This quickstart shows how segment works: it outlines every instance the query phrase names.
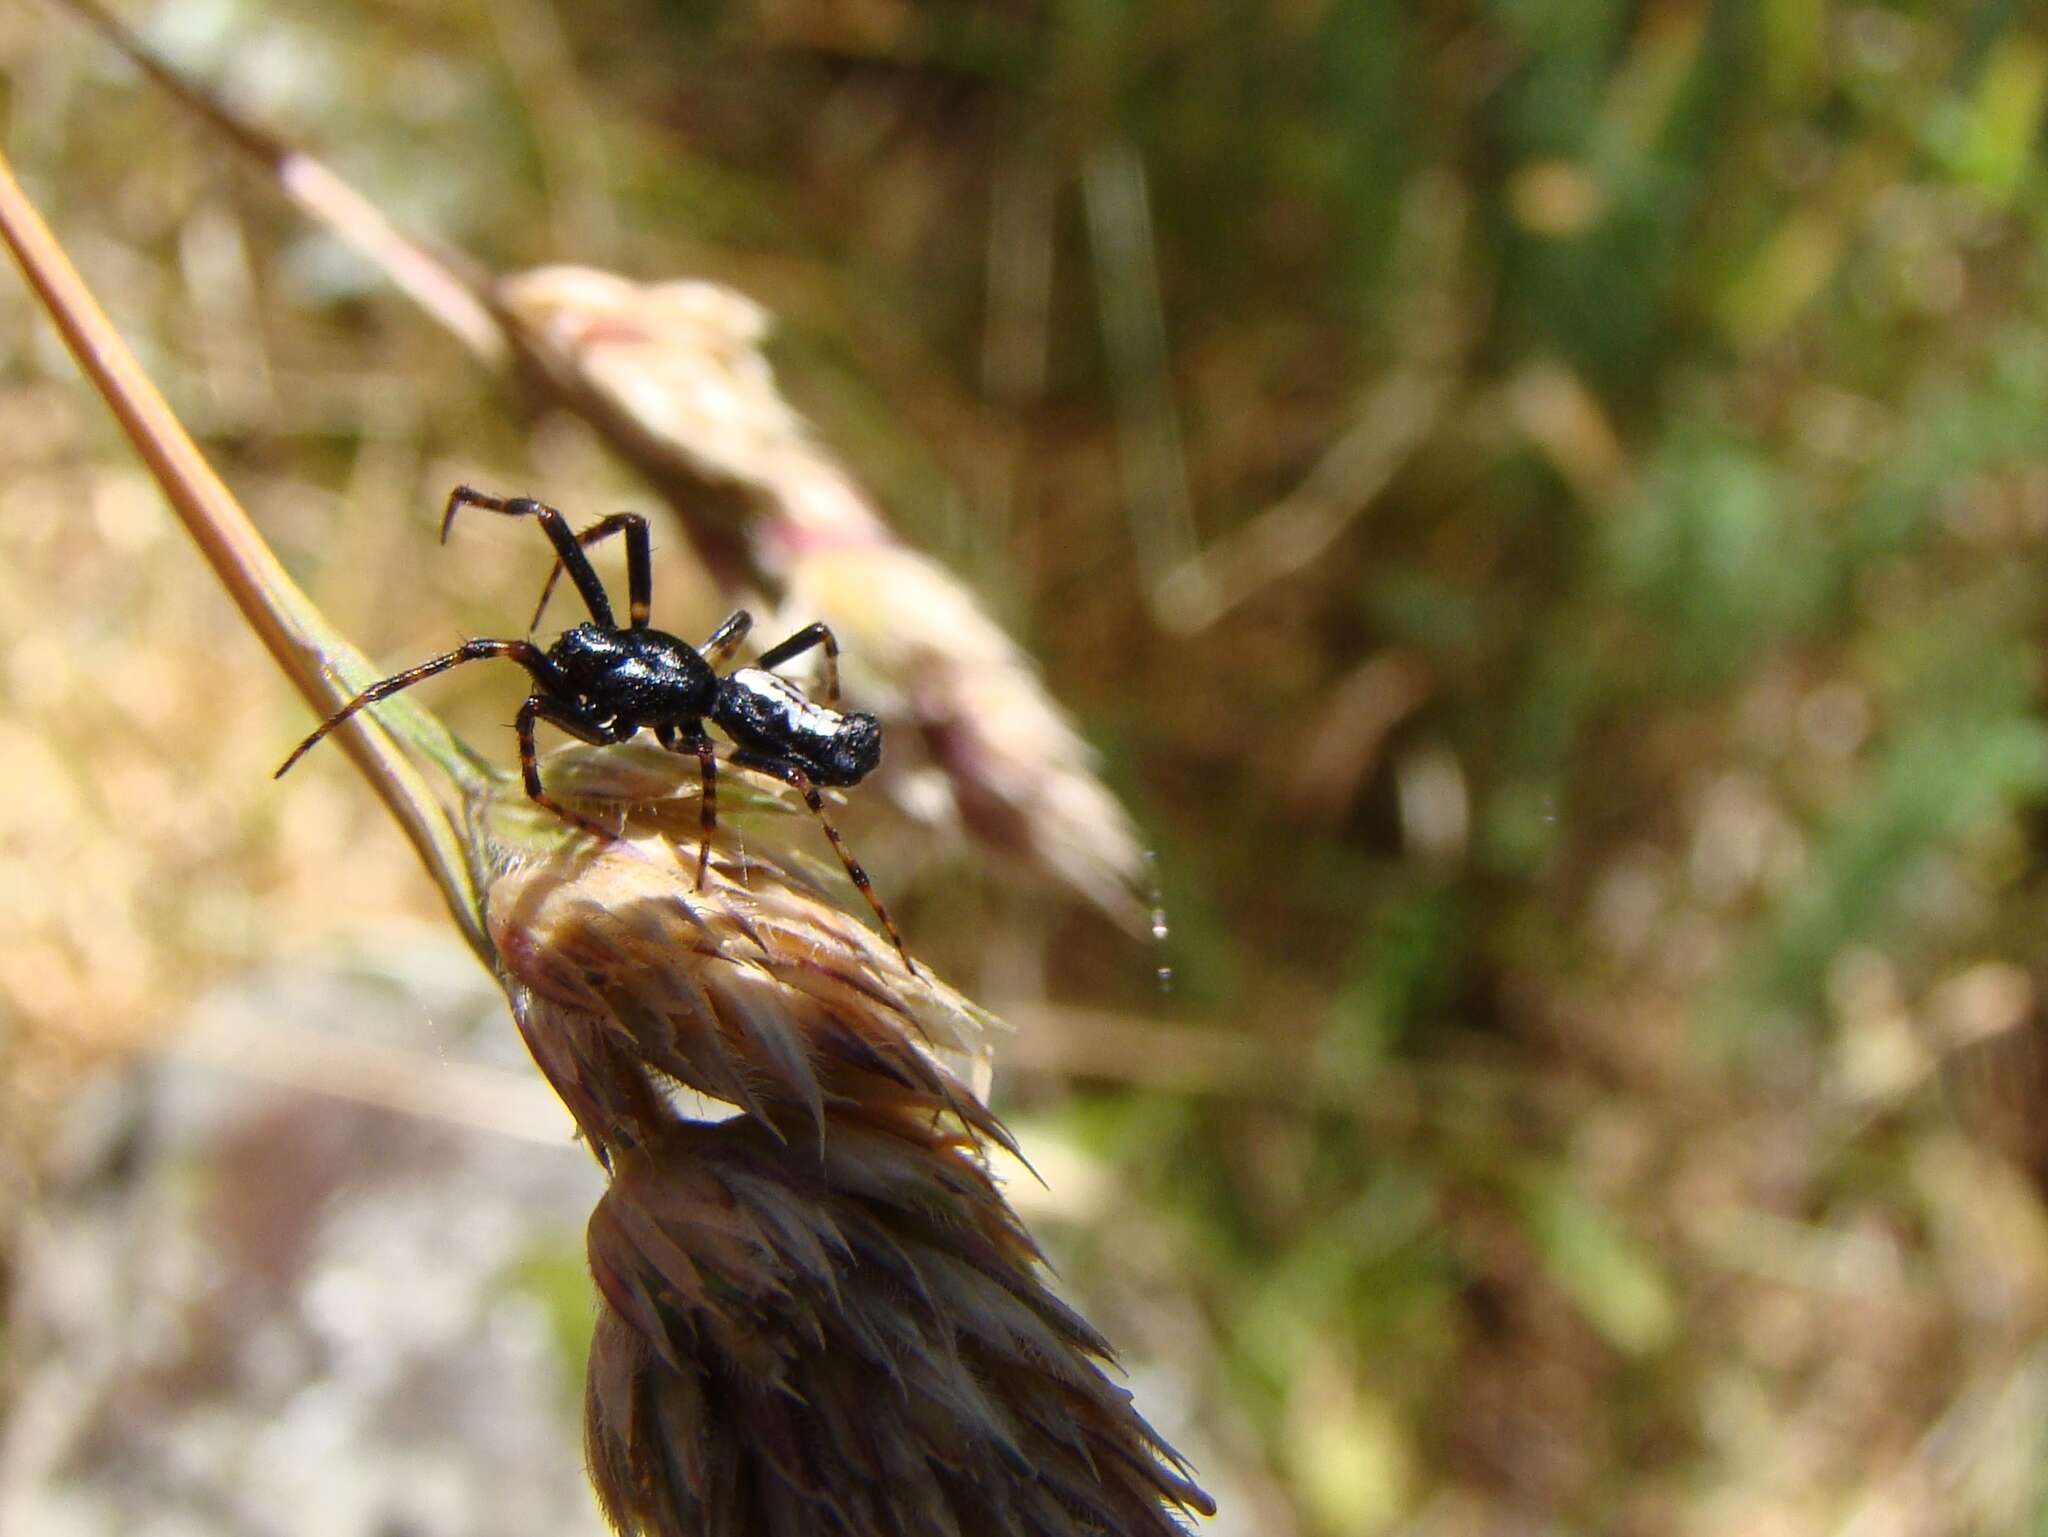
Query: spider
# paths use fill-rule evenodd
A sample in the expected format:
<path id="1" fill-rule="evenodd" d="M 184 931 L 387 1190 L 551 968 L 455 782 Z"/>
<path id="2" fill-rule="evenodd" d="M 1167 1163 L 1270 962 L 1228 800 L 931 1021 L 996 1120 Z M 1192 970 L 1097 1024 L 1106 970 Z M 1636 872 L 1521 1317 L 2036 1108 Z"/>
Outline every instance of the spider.
<path id="1" fill-rule="evenodd" d="M 535 724 L 543 720 L 590 744 L 613 745 L 650 728 L 664 747 L 699 759 L 702 790 L 697 886 L 702 889 L 716 817 L 717 750 L 703 723 L 714 723 L 733 742 L 730 763 L 781 779 L 799 792 L 910 971 L 918 971 L 866 872 L 827 816 L 818 786 L 851 787 L 875 770 L 881 758 L 881 726 L 873 714 L 839 712 L 838 645 L 828 625 L 815 622 L 762 653 L 756 665 L 721 674 L 752 628 L 749 612 L 736 609 L 699 648 L 650 626 L 651 570 L 648 522 L 639 514 L 621 511 L 576 534 L 558 509 L 527 497 L 499 498 L 459 484 L 448 498 L 440 533 L 444 544 L 457 512 L 466 505 L 539 521 L 557 554 L 534 617 L 536 628 L 558 577 L 566 570 L 592 617 L 564 632 L 544 651 L 530 640 L 472 639 L 456 649 L 370 685 L 322 722 L 275 771 L 279 778 L 327 734 L 359 710 L 465 662 L 503 657 L 525 668 L 534 684 L 515 721 L 525 793 L 564 821 L 609 842 L 619 835 L 557 802 L 542 786 L 535 744 Z M 619 532 L 626 536 L 630 626 L 618 627 L 608 596 L 584 549 Z M 826 703 L 817 703 L 772 670 L 815 648 L 822 648 Z"/>

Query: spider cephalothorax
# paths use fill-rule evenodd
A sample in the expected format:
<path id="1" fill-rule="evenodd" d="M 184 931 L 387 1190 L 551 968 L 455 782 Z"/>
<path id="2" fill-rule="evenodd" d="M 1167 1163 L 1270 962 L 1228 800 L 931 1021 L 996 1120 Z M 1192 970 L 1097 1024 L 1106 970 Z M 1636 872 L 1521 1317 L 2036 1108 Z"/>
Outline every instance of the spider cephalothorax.
<path id="1" fill-rule="evenodd" d="M 279 777 L 334 727 L 369 705 L 463 662 L 503 657 L 524 667 L 534 684 L 515 721 L 525 790 L 535 802 L 598 838 L 617 835 L 548 796 L 540 779 L 534 732 L 543 720 L 592 745 L 616 744 L 647 728 L 670 750 L 694 754 L 701 769 L 702 838 L 696 879 L 702 886 L 716 819 L 716 746 L 704 728 L 707 720 L 733 741 L 730 763 L 777 777 L 798 790 L 904 960 L 915 971 L 896 926 L 872 888 L 869 878 L 825 813 L 818 786 L 845 787 L 860 783 L 881 761 L 881 728 L 874 715 L 838 711 L 837 641 L 826 624 L 812 624 L 764 652 L 753 666 L 720 673 L 752 629 L 750 614 L 736 609 L 699 648 L 649 625 L 651 594 L 650 542 L 646 520 L 636 513 L 617 513 L 577 534 L 557 509 L 527 498 L 499 498 L 460 485 L 450 494 L 442 526 L 442 539 L 463 505 L 538 519 L 557 551 L 557 564 L 542 592 L 542 609 L 559 575 L 566 570 L 592 617 L 572 627 L 544 651 L 530 640 L 479 639 L 369 686 L 324 721 L 277 769 Z M 626 535 L 630 624 L 618 627 L 606 591 L 584 552 L 587 546 L 621 531 Z M 813 649 L 823 649 L 825 701 L 815 701 L 772 670 Z"/>

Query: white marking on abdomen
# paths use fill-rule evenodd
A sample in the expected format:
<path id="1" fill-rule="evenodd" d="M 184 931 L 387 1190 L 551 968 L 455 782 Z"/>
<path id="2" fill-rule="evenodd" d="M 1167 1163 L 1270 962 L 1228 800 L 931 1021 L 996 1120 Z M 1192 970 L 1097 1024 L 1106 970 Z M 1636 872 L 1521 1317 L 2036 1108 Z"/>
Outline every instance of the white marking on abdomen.
<path id="1" fill-rule="evenodd" d="M 792 732 L 826 737 L 836 734 L 845 719 L 840 713 L 808 699 L 797 686 L 772 673 L 757 668 L 741 668 L 732 673 L 731 680 L 752 695 L 779 710 L 786 726 Z"/>

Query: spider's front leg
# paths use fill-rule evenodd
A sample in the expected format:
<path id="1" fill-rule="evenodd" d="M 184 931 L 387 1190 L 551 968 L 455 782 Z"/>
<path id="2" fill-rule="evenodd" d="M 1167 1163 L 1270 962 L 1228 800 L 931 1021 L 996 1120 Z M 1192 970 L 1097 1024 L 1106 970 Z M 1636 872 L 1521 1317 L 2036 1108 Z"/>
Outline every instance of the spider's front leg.
<path id="1" fill-rule="evenodd" d="M 586 550 L 622 530 L 627 536 L 627 572 L 629 595 L 629 622 L 632 629 L 646 629 L 651 619 L 651 546 L 646 518 L 633 512 L 621 512 L 610 515 L 574 536 L 579 549 Z M 538 629 L 543 615 L 565 566 L 559 555 L 543 587 L 528 634 Z"/>
<path id="2" fill-rule="evenodd" d="M 450 493 L 440 533 L 444 544 L 456 513 L 464 506 L 473 506 L 511 516 L 536 517 L 556 550 L 559 567 L 567 570 L 595 621 L 605 631 L 617 628 L 607 592 L 561 511 L 529 497 L 501 498 L 460 484 Z M 638 537 L 629 547 L 629 582 L 636 612 L 645 613 L 649 596 L 649 569 L 645 554 L 645 525 L 642 519 Z"/>
<path id="3" fill-rule="evenodd" d="M 526 669 L 539 689 L 555 685 L 560 676 L 549 658 L 530 642 L 479 638 L 465 642 L 461 647 L 368 686 L 329 716 L 299 744 L 275 772 L 273 778 L 281 778 L 308 751 L 334 729 L 366 707 L 451 668 L 472 661 L 501 658 L 514 661 Z"/>

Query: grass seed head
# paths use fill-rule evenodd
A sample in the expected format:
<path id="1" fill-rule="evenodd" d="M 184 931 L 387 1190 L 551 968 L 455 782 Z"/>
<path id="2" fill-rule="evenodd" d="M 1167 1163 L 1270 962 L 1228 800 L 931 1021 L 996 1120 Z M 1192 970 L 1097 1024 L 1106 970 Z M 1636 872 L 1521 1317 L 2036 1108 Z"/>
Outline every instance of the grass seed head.
<path id="1" fill-rule="evenodd" d="M 612 747 L 555 754 L 548 761 L 548 782 L 623 837 L 609 844 L 565 835 L 552 819 L 517 800 L 495 803 L 484 820 L 495 877 L 487 887 L 486 920 L 520 1025 L 539 1062 L 599 1150 L 627 1146 L 670 1117 L 657 1103 L 679 1084 L 779 1128 L 793 1109 L 816 1124 L 830 1103 L 887 1101 L 955 1116 L 980 1136 L 1008 1143 L 975 1091 L 986 1087 L 992 1018 L 958 992 L 908 967 L 888 942 L 831 900 L 834 883 L 851 891 L 835 863 L 821 868 L 810 845 L 823 842 L 814 821 L 792 797 L 734 776 L 721 798 L 721 825 L 701 890 L 696 882 L 699 805 L 694 761 L 650 749 Z"/>
<path id="2" fill-rule="evenodd" d="M 1045 1287 L 1039 1255 L 966 1140 L 921 1115 L 851 1106 L 832 1110 L 819 1143 L 777 1137 L 761 1118 L 688 1125 L 625 1157 L 590 1223 L 590 1253 L 603 1301 L 586 1382 L 586 1451 L 602 1504 L 621 1532 L 658 1537 L 871 1537 L 915 1531 L 941 1537 L 1062 1537 L 1107 1533 L 1175 1537 L 1178 1511 L 1214 1507 L 1103 1370 L 1107 1344 Z"/>
<path id="3" fill-rule="evenodd" d="M 1212 1507 L 1105 1372 L 1108 1345 L 1045 1286 L 1041 1257 L 982 1160 L 985 1143 L 1014 1146 L 981 1097 L 990 1019 L 960 994 L 908 968 L 889 943 L 828 901 L 802 850 L 812 819 L 771 794 L 734 794 L 702 889 L 696 883 L 694 765 L 668 755 L 616 748 L 551 756 L 547 782 L 621 837 L 601 845 L 533 817 L 509 789 L 471 816 L 488 868 L 487 921 L 523 1036 L 613 1178 L 589 1223 L 589 1254 L 601 1301 L 585 1391 L 587 1459 L 606 1514 L 629 1537 L 879 1536 L 901 1532 L 1172 1537 L 1180 1511 Z M 723 1104 L 723 1119 L 692 1112 L 678 1086 Z"/>

